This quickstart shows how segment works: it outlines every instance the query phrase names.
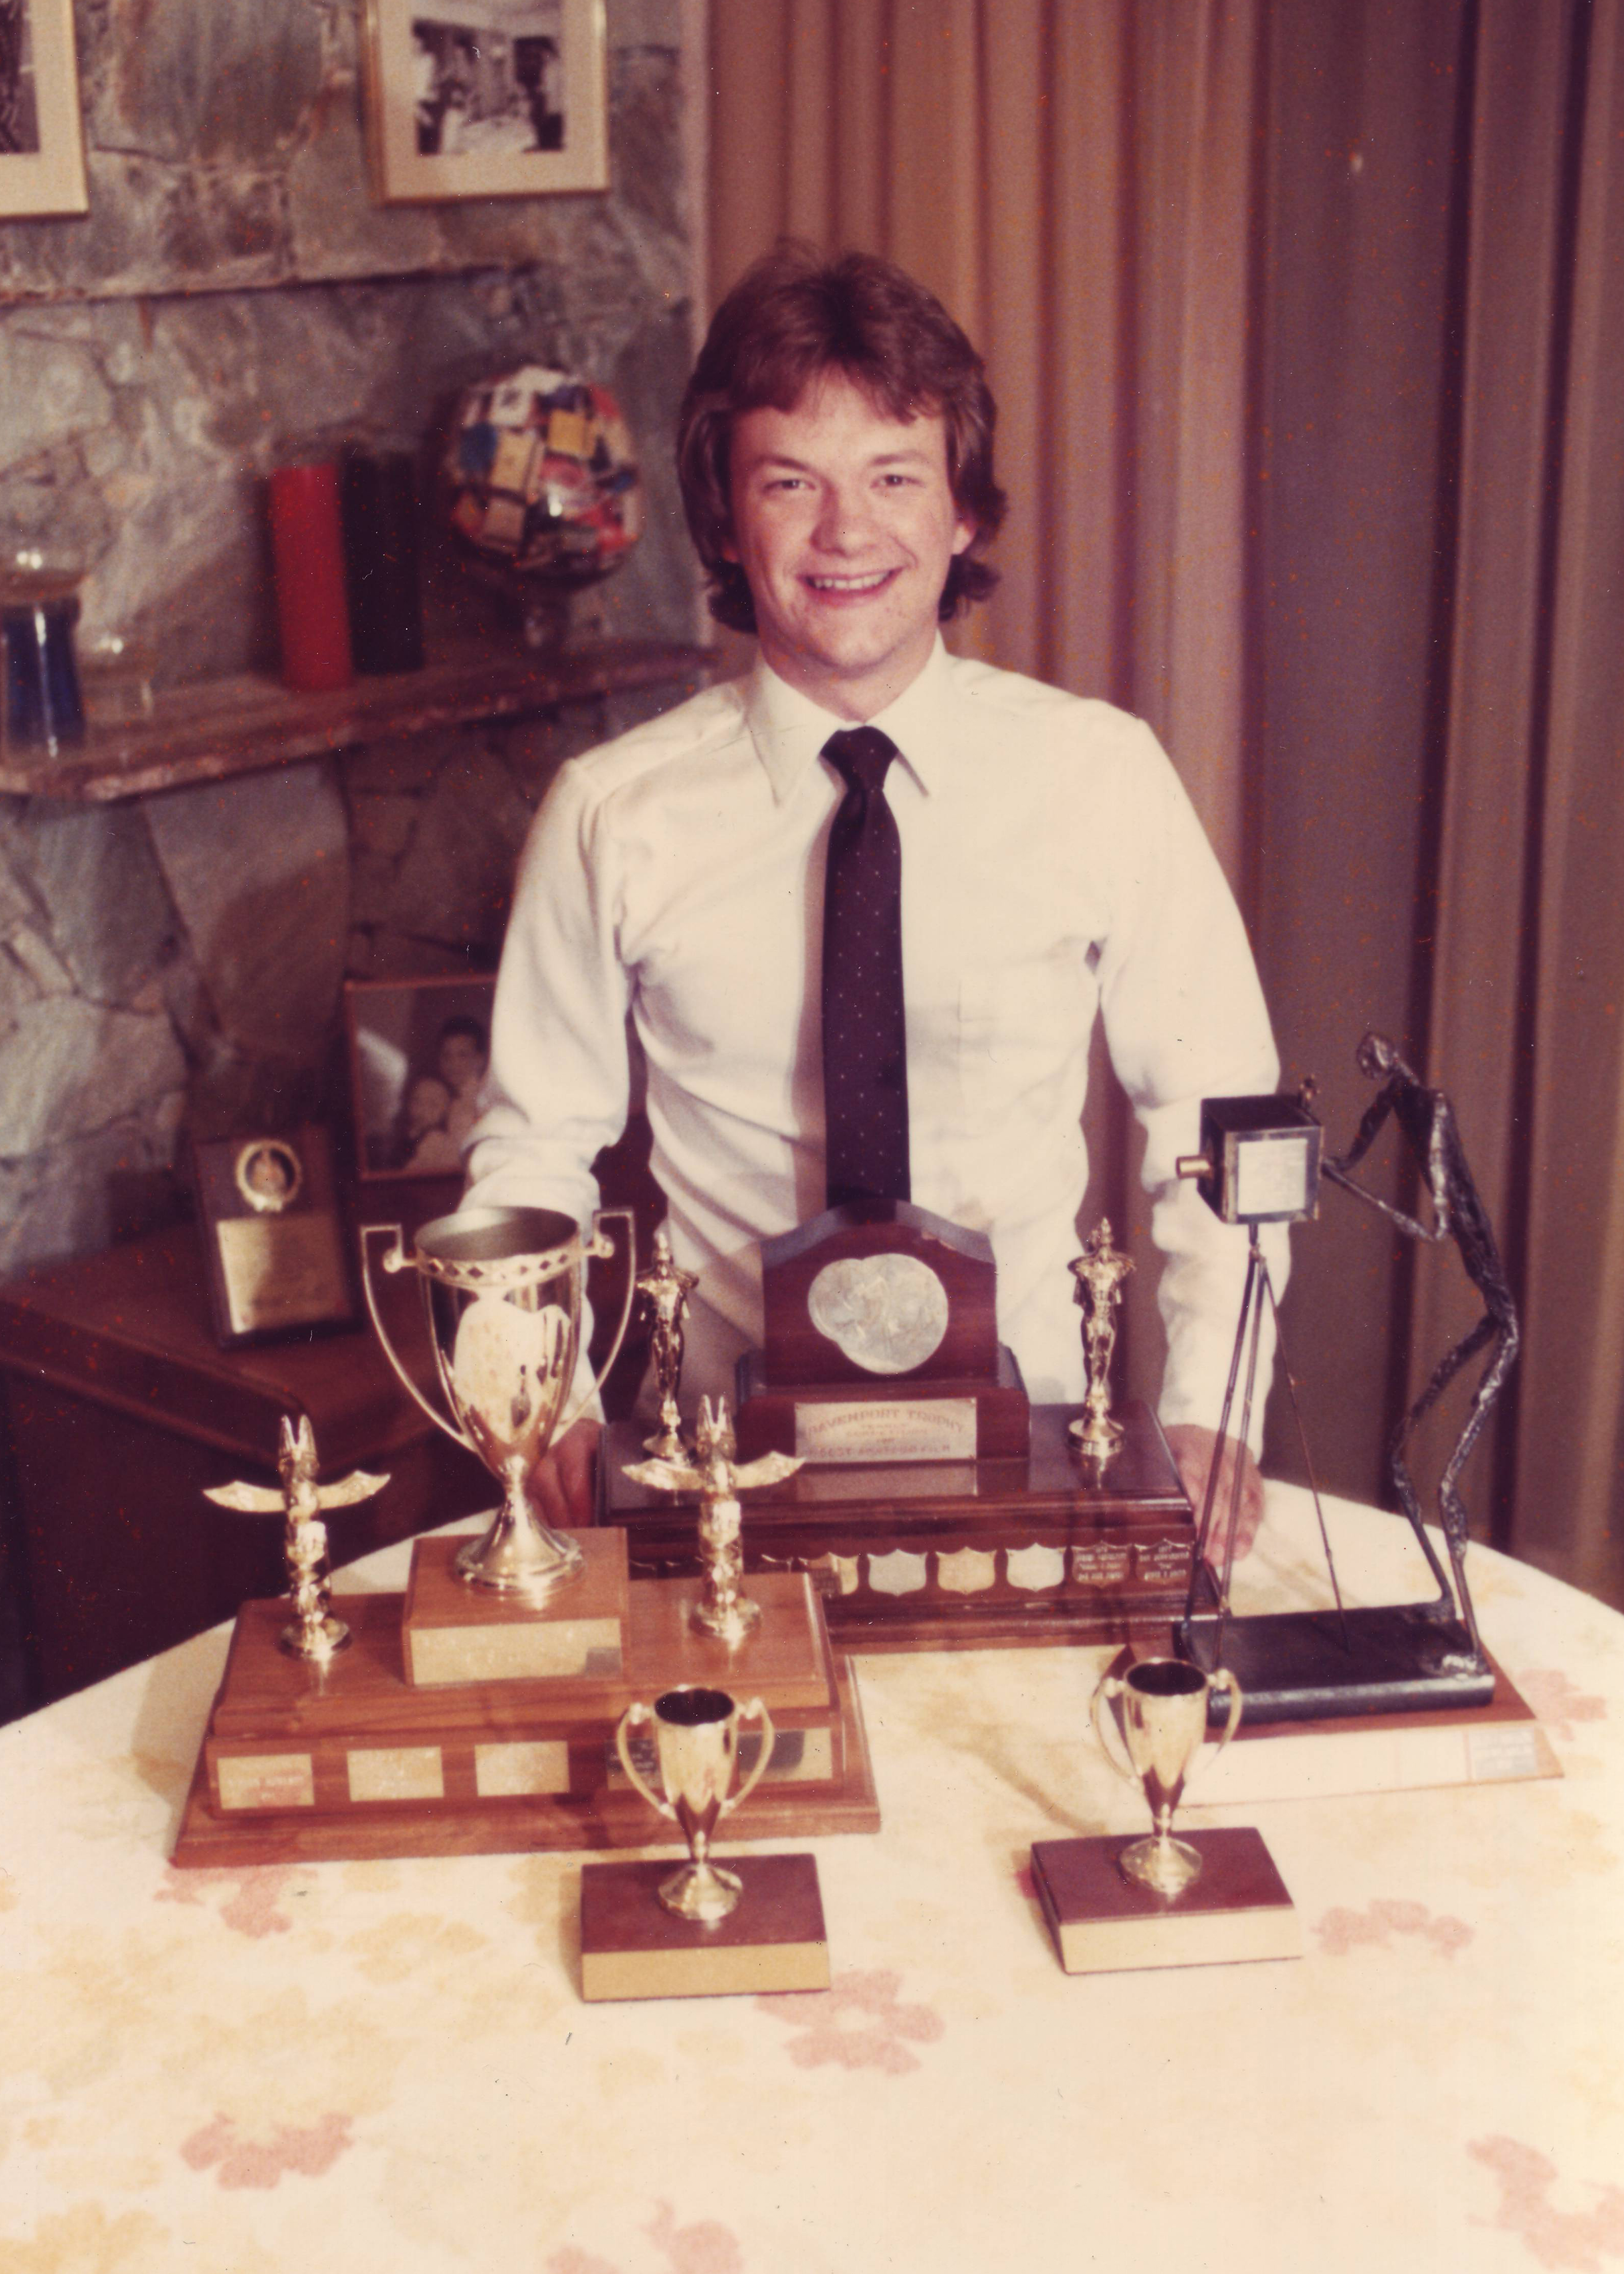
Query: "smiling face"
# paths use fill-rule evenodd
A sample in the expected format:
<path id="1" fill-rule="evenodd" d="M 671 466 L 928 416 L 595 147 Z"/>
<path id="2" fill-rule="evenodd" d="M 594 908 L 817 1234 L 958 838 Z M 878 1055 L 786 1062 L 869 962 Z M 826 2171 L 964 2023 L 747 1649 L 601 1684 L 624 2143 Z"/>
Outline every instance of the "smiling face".
<path id="1" fill-rule="evenodd" d="M 954 503 L 949 478 L 944 421 L 934 415 L 896 421 L 839 373 L 829 373 L 786 412 L 767 405 L 741 413 L 733 423 L 729 465 L 733 535 L 726 553 L 741 565 L 750 588 L 763 658 L 783 679 L 835 715 L 858 722 L 870 719 L 902 692 L 924 666 L 936 639 L 938 605 L 952 559 L 971 542 L 974 526 Z"/>
<path id="2" fill-rule="evenodd" d="M 455 1096 L 461 1096 L 474 1090 L 485 1072 L 486 1055 L 471 1035 L 457 1030 L 445 1035 L 440 1046 L 437 1060 L 440 1076 Z"/>

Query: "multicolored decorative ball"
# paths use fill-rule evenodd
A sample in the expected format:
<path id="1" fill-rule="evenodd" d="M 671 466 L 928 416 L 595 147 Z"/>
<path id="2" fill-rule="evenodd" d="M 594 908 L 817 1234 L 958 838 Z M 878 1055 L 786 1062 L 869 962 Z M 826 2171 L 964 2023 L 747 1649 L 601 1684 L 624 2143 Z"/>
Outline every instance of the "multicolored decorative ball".
<path id="1" fill-rule="evenodd" d="M 578 376 L 538 365 L 528 365 L 467 389 L 458 406 L 444 461 L 452 525 L 477 552 L 520 573 L 568 585 L 592 584 L 620 565 L 641 533 L 643 516 L 642 484 L 632 440 L 617 403 L 607 390 Z"/>

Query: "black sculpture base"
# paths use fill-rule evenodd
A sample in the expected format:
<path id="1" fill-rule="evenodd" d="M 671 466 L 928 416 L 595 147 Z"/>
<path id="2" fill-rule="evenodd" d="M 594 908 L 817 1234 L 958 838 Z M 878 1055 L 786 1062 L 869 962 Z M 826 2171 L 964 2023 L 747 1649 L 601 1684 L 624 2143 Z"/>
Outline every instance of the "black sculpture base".
<path id="1" fill-rule="evenodd" d="M 1180 1653 L 1208 1674 L 1214 1672 L 1219 1659 L 1241 1688 L 1247 1721 L 1273 1722 L 1488 1705 L 1495 1690 L 1492 1668 L 1475 1651 L 1465 1623 L 1428 1603 L 1350 1609 L 1342 1617 L 1334 1610 L 1236 1616 L 1196 1615 L 1181 1622 L 1176 1631 Z M 1227 1697 L 1214 1699 L 1214 1719 L 1228 1715 Z"/>

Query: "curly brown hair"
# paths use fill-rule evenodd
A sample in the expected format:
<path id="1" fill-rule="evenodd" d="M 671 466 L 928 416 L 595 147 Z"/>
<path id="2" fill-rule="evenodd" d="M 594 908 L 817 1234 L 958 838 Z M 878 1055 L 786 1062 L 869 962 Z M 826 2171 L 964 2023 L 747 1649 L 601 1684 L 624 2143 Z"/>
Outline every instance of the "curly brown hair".
<path id="1" fill-rule="evenodd" d="M 979 355 L 938 300 L 899 267 L 874 255 L 852 251 L 828 260 L 809 245 L 786 239 L 748 270 L 717 309 L 680 406 L 676 463 L 688 528 L 709 581 L 710 611 L 725 626 L 748 633 L 756 629 L 753 599 L 741 567 L 726 553 L 733 534 L 729 459 L 733 420 L 762 406 L 790 411 L 821 374 L 838 371 L 862 390 L 877 410 L 896 419 L 938 414 L 945 424 L 949 478 L 955 505 L 975 526 L 970 545 L 952 561 L 937 609 L 942 622 L 992 590 L 998 575 L 979 554 L 997 532 L 1007 503 L 992 471 L 996 407 Z"/>

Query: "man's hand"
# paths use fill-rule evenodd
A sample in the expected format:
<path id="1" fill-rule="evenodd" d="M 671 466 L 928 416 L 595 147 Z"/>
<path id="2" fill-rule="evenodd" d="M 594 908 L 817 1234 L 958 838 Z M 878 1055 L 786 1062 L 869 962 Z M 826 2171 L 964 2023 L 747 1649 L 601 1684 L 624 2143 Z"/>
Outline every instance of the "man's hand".
<path id="1" fill-rule="evenodd" d="M 1182 1481 L 1192 1504 L 1198 1524 L 1214 1455 L 1220 1455 L 1220 1465 L 1212 1527 L 1207 1544 L 1207 1561 L 1221 1570 L 1235 1482 L 1235 1466 L 1237 1455 L 1241 1464 L 1241 1485 L 1235 1546 L 1236 1555 L 1244 1557 L 1252 1547 L 1264 1513 L 1262 1479 L 1251 1453 L 1227 1437 L 1221 1442 L 1214 1432 L 1193 1423 L 1169 1426 L 1165 1434 Z"/>
<path id="2" fill-rule="evenodd" d="M 527 1495 L 542 1520 L 554 1528 L 565 1529 L 592 1525 L 595 1520 L 596 1465 L 602 1425 L 595 1420 L 579 1419 L 553 1443 L 526 1480 Z"/>

